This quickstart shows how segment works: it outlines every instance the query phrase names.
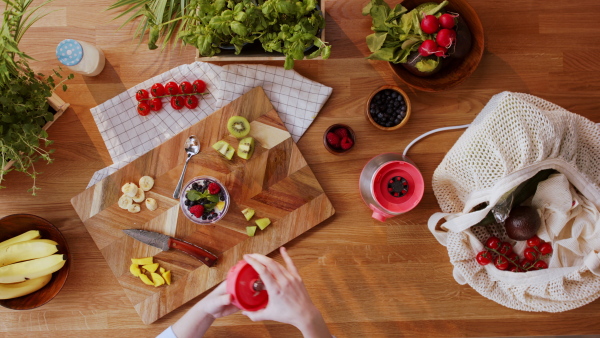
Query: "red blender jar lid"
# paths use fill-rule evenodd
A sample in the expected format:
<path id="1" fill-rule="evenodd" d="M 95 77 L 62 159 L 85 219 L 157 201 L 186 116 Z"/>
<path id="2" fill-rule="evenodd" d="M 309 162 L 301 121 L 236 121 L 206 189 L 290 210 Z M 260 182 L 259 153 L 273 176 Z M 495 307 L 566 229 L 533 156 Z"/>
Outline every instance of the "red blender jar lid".
<path id="1" fill-rule="evenodd" d="M 374 175 L 374 180 L 372 186 L 372 192 L 375 199 L 384 209 L 393 213 L 402 213 L 407 212 L 415 207 L 420 201 L 424 192 L 424 183 L 423 178 L 419 170 L 413 164 L 403 161 L 390 161 L 379 168 Z"/>
<path id="2" fill-rule="evenodd" d="M 268 294 L 264 287 L 256 270 L 244 260 L 241 260 L 229 270 L 227 277 L 227 291 L 232 297 L 232 303 L 240 309 L 248 311 L 256 311 L 266 307 L 268 300 Z"/>

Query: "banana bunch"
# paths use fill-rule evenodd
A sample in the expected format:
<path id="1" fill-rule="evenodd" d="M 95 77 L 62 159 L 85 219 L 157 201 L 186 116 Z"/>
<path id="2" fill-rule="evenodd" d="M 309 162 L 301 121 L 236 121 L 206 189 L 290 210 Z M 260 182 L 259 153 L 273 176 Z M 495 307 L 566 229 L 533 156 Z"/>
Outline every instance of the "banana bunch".
<path id="1" fill-rule="evenodd" d="M 157 210 L 158 206 L 157 201 L 153 198 L 145 198 L 145 192 L 149 191 L 154 186 L 154 179 L 149 176 L 142 176 L 139 181 L 139 186 L 132 182 L 125 183 L 120 190 L 124 193 L 118 200 L 118 206 L 123 209 L 127 210 L 132 213 L 138 213 L 141 209 L 139 204 L 145 200 L 146 207 L 151 211 Z"/>
<path id="2" fill-rule="evenodd" d="M 38 230 L 32 230 L 2 242 L 0 242 L 0 299 L 10 299 L 20 297 L 36 291 L 48 284 L 52 277 L 52 273 L 61 269 L 66 262 L 66 256 L 61 254 L 56 254 L 58 251 L 58 244 L 54 241 L 46 239 L 42 239 Z"/>

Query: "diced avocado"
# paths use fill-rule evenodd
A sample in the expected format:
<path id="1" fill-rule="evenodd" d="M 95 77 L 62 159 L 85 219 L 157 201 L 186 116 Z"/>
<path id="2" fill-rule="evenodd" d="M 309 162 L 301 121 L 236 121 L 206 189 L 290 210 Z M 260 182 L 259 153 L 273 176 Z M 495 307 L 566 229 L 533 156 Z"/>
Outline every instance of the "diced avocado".
<path id="1" fill-rule="evenodd" d="M 269 218 L 260 218 L 262 219 L 257 219 L 255 222 L 260 229 L 263 230 L 269 225 L 271 224 L 271 222 Z"/>

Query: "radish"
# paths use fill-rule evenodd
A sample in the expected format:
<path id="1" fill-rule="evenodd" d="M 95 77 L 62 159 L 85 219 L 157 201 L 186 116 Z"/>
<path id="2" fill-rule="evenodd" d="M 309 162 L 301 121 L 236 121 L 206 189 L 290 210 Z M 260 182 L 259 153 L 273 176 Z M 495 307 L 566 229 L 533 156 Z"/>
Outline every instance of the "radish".
<path id="1" fill-rule="evenodd" d="M 437 33 L 436 40 L 437 44 L 443 47 L 448 48 L 456 41 L 456 33 L 454 30 L 450 29 L 443 28 Z"/>
<path id="2" fill-rule="evenodd" d="M 445 53 L 447 53 L 447 49 L 441 46 L 438 46 L 435 52 L 435 55 L 439 57 L 446 57 L 449 56 Z"/>
<path id="3" fill-rule="evenodd" d="M 442 14 L 439 18 L 439 23 L 442 28 L 452 29 L 455 25 L 455 18 L 453 15 L 449 14 L 445 13 L 447 14 Z"/>
<path id="4" fill-rule="evenodd" d="M 432 34 L 436 33 L 439 29 L 440 24 L 437 18 L 433 15 L 426 15 L 423 19 L 420 24 L 420 26 L 424 33 L 428 34 Z"/>
<path id="5" fill-rule="evenodd" d="M 425 40 L 421 45 L 418 50 L 420 55 L 425 57 L 435 53 L 436 52 L 438 47 L 435 41 L 431 40 Z"/>

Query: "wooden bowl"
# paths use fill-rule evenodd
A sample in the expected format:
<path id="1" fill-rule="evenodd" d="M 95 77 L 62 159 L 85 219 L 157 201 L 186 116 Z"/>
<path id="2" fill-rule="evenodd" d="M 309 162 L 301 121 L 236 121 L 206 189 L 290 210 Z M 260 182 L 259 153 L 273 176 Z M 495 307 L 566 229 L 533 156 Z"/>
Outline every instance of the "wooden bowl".
<path id="1" fill-rule="evenodd" d="M 67 256 L 66 263 L 61 269 L 54 273 L 50 282 L 41 289 L 28 295 L 12 299 L 0 300 L 0 305 L 4 307 L 16 310 L 26 310 L 35 308 L 44 305 L 57 295 L 63 286 L 68 276 L 70 266 L 71 258 L 66 241 L 58 229 L 53 224 L 42 218 L 34 215 L 26 214 L 13 214 L 0 219 L 0 242 L 16 236 L 31 230 L 39 230 L 42 239 L 49 239 L 58 243 L 59 247 L 57 254 L 63 254 Z"/>
<path id="2" fill-rule="evenodd" d="M 396 86 L 390 85 L 385 85 L 378 88 L 372 92 L 366 104 L 365 111 L 366 117 L 372 125 L 381 130 L 390 131 L 398 129 L 405 125 L 410 117 L 411 113 L 411 105 L 410 100 L 407 94 L 400 88 Z M 402 95 L 407 107 L 406 111 L 406 115 L 402 121 L 397 125 L 389 127 L 382 126 L 375 122 L 370 113 L 370 105 L 375 95 L 379 92 L 388 89 L 390 89 L 395 91 Z"/>
<path id="3" fill-rule="evenodd" d="M 325 148 L 331 153 L 335 155 L 340 155 L 345 153 L 353 149 L 356 144 L 356 137 L 354 131 L 348 125 L 342 124 L 334 124 L 327 128 L 324 133 L 323 138 L 323 143 Z M 345 150 L 341 149 L 337 149 L 332 147 L 328 144 L 327 139 L 326 137 L 329 132 L 334 130 L 338 128 L 344 128 L 348 130 L 349 136 L 353 142 L 353 144 L 350 148 Z"/>
<path id="4" fill-rule="evenodd" d="M 400 64 L 389 63 L 392 70 L 401 80 L 410 86 L 423 91 L 433 92 L 445 90 L 455 86 L 461 83 L 473 73 L 477 67 L 482 57 L 484 49 L 484 34 L 483 27 L 475 10 L 470 6 L 466 0 L 451 0 L 445 8 L 446 11 L 459 13 L 467 24 L 472 36 L 471 40 L 472 44 L 471 49 L 467 55 L 461 59 L 452 59 L 448 58 L 444 60 L 445 63 L 440 71 L 428 77 L 422 77 L 412 74 Z M 409 10 L 409 11 L 422 3 L 431 2 L 431 0 L 405 0 L 401 4 Z"/>

